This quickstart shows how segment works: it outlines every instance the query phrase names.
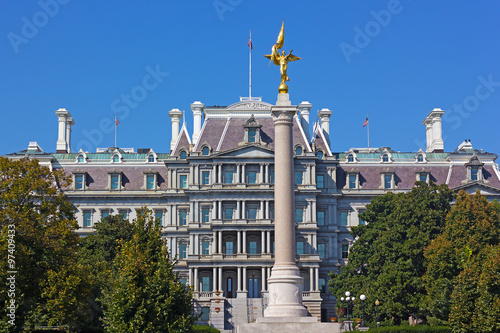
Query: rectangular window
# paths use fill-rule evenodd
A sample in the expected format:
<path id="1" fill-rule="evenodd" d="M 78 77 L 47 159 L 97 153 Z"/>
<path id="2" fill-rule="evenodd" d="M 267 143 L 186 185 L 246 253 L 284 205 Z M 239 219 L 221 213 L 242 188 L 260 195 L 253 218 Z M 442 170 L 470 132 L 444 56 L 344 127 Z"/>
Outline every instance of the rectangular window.
<path id="1" fill-rule="evenodd" d="M 275 182 L 275 173 L 276 172 L 272 171 L 270 173 L 270 178 L 269 182 L 272 184 L 276 183 Z"/>
<path id="2" fill-rule="evenodd" d="M 427 182 L 427 174 L 420 174 L 419 176 L 419 180 L 423 182 Z"/>
<path id="3" fill-rule="evenodd" d="M 325 212 L 323 211 L 317 211 L 317 225 L 320 226 L 324 226 L 325 224 Z"/>
<path id="4" fill-rule="evenodd" d="M 391 189 L 392 187 L 392 175 L 384 175 L 384 188 L 387 189 Z"/>
<path id="5" fill-rule="evenodd" d="M 342 259 L 347 259 L 348 257 L 349 246 L 347 244 L 343 244 L 342 247 Z"/>
<path id="6" fill-rule="evenodd" d="M 317 188 L 322 188 L 320 189 L 324 188 L 324 175 L 318 175 L 317 174 L 316 179 Z"/>
<path id="7" fill-rule="evenodd" d="M 255 208 L 249 208 L 248 211 L 248 219 L 253 220 L 255 220 L 257 216 L 257 209 Z"/>
<path id="8" fill-rule="evenodd" d="M 356 183 L 357 183 L 356 180 L 357 176 L 355 175 L 349 175 L 349 189 L 355 189 L 357 188 Z"/>
<path id="9" fill-rule="evenodd" d="M 75 175 L 75 189 L 79 190 L 84 189 L 84 176 L 82 175 Z"/>
<path id="10" fill-rule="evenodd" d="M 248 183 L 251 184 L 256 184 L 257 174 L 257 172 L 253 171 L 249 171 L 248 176 Z"/>
<path id="11" fill-rule="evenodd" d="M 225 174 L 225 183 L 228 184 L 232 184 L 233 182 L 233 172 L 231 171 L 226 171 Z"/>
<path id="12" fill-rule="evenodd" d="M 187 284 L 187 279 L 185 278 L 180 278 L 179 280 L 182 285 L 186 286 Z"/>
<path id="13" fill-rule="evenodd" d="M 210 221 L 210 208 L 206 207 L 203 207 L 202 210 L 202 223 L 209 223 Z"/>
<path id="14" fill-rule="evenodd" d="M 205 255 L 209 255 L 210 243 L 209 241 L 203 241 L 202 244 L 202 254 Z"/>
<path id="15" fill-rule="evenodd" d="M 187 224 L 187 210 L 183 209 L 179 211 L 179 225 L 182 226 L 186 226 Z"/>
<path id="16" fill-rule="evenodd" d="M 180 244 L 179 247 L 179 259 L 186 259 L 187 255 L 187 244 Z"/>
<path id="17" fill-rule="evenodd" d="M 92 225 L 92 216 L 91 211 L 89 211 L 87 210 L 83 212 L 84 218 L 84 227 L 91 227 Z"/>
<path id="18" fill-rule="evenodd" d="M 274 219 L 275 217 L 275 210 L 274 206 L 271 206 L 270 209 L 270 213 L 269 211 L 270 217 L 270 219 Z"/>
<path id="19" fill-rule="evenodd" d="M 296 222 L 298 223 L 302 223 L 303 221 L 303 208 L 296 208 Z"/>
<path id="20" fill-rule="evenodd" d="M 110 215 L 110 211 L 108 210 L 105 210 L 101 211 L 101 220 L 102 220 L 108 216 Z"/>
<path id="21" fill-rule="evenodd" d="M 252 254 L 257 254 L 257 242 L 255 241 L 250 241 L 249 244 L 249 252 L 247 253 Z"/>
<path id="22" fill-rule="evenodd" d="M 209 319 L 210 307 L 202 307 L 201 310 L 201 315 L 200 319 L 203 321 L 209 321 Z"/>
<path id="23" fill-rule="evenodd" d="M 256 130 L 249 130 L 248 135 L 248 142 L 252 143 L 255 142 L 256 142 Z"/>
<path id="24" fill-rule="evenodd" d="M 326 248 L 325 244 L 321 243 L 319 243 L 318 246 L 318 252 L 320 259 L 325 259 L 326 255 Z"/>
<path id="25" fill-rule="evenodd" d="M 119 210 L 119 215 L 121 215 L 123 219 L 128 220 L 128 211 L 126 210 Z"/>
<path id="26" fill-rule="evenodd" d="M 187 175 L 180 175 L 179 179 L 180 183 L 180 188 L 185 189 L 187 188 Z"/>
<path id="27" fill-rule="evenodd" d="M 119 175 L 111 175 L 111 189 L 119 189 L 119 177 L 120 179 Z"/>
<path id="28" fill-rule="evenodd" d="M 297 241 L 296 244 L 297 244 L 296 248 L 297 246 L 296 253 L 299 255 L 303 255 L 304 253 L 304 242 L 302 241 Z"/>
<path id="29" fill-rule="evenodd" d="M 210 172 L 208 171 L 202 171 L 202 185 L 209 185 L 210 183 Z"/>
<path id="30" fill-rule="evenodd" d="M 478 168 L 471 168 L 471 180 L 474 181 L 478 180 Z"/>
<path id="31" fill-rule="evenodd" d="M 155 215 L 156 223 L 160 226 L 162 226 L 163 215 L 163 211 L 159 210 L 157 210 L 155 211 Z"/>
<path id="32" fill-rule="evenodd" d="M 319 278 L 318 283 L 318 289 L 319 289 L 321 293 L 325 293 L 326 291 L 326 280 L 323 278 Z"/>
<path id="33" fill-rule="evenodd" d="M 359 217 L 359 225 L 365 225 L 365 221 L 361 219 L 363 218 Z"/>
<path id="34" fill-rule="evenodd" d="M 303 182 L 303 172 L 301 171 L 296 171 L 295 174 L 295 184 L 297 185 L 301 185 Z"/>
<path id="35" fill-rule="evenodd" d="M 203 276 L 202 279 L 202 292 L 207 292 L 211 291 L 210 279 L 211 278 L 207 276 Z"/>
<path id="36" fill-rule="evenodd" d="M 224 244 L 226 244 L 226 249 L 225 254 L 234 254 L 233 243 L 232 241 L 228 241 Z"/>
<path id="37" fill-rule="evenodd" d="M 149 189 L 155 189 L 154 183 L 155 177 L 154 175 L 147 175 L 146 178 L 147 185 L 146 188 Z"/>
<path id="38" fill-rule="evenodd" d="M 347 226 L 348 224 L 348 212 L 341 212 L 341 226 Z"/>
<path id="39" fill-rule="evenodd" d="M 233 218 L 233 208 L 226 208 L 225 211 L 225 219 L 230 220 L 234 219 Z"/>

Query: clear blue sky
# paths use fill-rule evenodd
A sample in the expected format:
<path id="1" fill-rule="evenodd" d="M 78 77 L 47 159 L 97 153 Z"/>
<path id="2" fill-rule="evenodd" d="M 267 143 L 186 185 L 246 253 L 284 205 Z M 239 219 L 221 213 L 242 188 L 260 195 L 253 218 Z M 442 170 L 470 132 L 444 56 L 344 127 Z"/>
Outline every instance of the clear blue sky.
<path id="1" fill-rule="evenodd" d="M 171 126 L 168 111 L 173 108 L 185 109 L 190 132 L 192 127 L 191 103 L 198 100 L 208 105 L 229 105 L 248 95 L 248 33 L 252 29 L 253 51 L 253 96 L 262 96 L 265 102 L 275 103 L 280 70 L 262 56 L 269 53 L 281 26 L 281 20 L 285 19 L 285 47 L 304 59 L 289 65 L 290 97 L 294 105 L 306 100 L 312 103 L 312 121 L 320 109 L 326 107 L 332 109 L 331 128 L 332 149 L 337 152 L 367 145 L 366 129 L 361 125 L 369 112 L 371 146 L 388 146 L 397 151 L 415 151 L 425 147 L 425 129 L 421 122 L 433 108 L 440 107 L 448 112 L 443 124 L 445 151 L 452 151 L 465 139 L 471 139 L 474 147 L 500 154 L 499 126 L 500 120 L 500 3 L 496 1 L 369 1 L 263 1 L 251 0 L 163 1 L 91 1 L 63 0 L 19 1 L 0 1 L 0 155 L 26 148 L 29 141 L 37 141 L 45 151 L 54 152 L 57 138 L 57 118 L 53 112 L 60 107 L 68 108 L 75 120 L 72 142 L 73 151 L 95 147 L 84 133 L 91 133 L 98 147 L 113 146 L 114 132 L 99 130 L 100 124 L 113 120 L 115 109 L 119 110 L 118 145 L 122 147 L 151 148 L 158 152 L 169 152 Z M 158 68 L 162 75 L 145 83 L 150 90 L 144 90 L 143 78 Z M 133 92 L 137 95 L 127 106 L 120 98 Z"/>

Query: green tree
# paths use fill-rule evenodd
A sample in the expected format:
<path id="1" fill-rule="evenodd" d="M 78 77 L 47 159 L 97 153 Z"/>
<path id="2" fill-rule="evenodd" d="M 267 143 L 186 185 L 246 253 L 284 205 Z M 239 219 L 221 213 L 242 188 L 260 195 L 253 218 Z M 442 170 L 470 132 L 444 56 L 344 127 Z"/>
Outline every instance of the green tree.
<path id="1" fill-rule="evenodd" d="M 105 292 L 104 298 L 106 327 L 106 331 L 111 332 L 191 332 L 194 321 L 192 313 L 192 295 L 190 289 L 182 285 L 177 274 L 173 270 L 173 264 L 168 257 L 167 249 L 161 237 L 160 228 L 152 217 L 152 213 L 146 209 L 139 210 L 137 219 L 133 222 L 134 232 L 131 240 L 127 242 L 121 242 L 122 246 L 113 263 L 115 270 L 111 289 Z"/>
<path id="2" fill-rule="evenodd" d="M 424 300 L 425 306 L 428 310 L 431 323 L 444 323 L 448 321 L 452 304 L 456 301 L 462 304 L 457 308 L 463 308 L 467 306 L 473 306 L 475 302 L 469 304 L 467 300 L 464 304 L 465 295 L 473 295 L 477 286 L 477 279 L 480 275 L 486 256 L 482 255 L 480 260 L 476 258 L 485 247 L 497 245 L 500 241 L 500 206 L 497 201 L 491 203 L 478 192 L 474 196 L 461 191 L 458 196 L 455 204 L 450 211 L 446 219 L 446 224 L 442 233 L 425 249 L 425 256 L 428 262 L 427 270 L 424 279 L 427 295 Z M 451 297 L 453 293 L 462 297 Z M 471 267 L 471 262 L 478 267 Z"/>
<path id="3" fill-rule="evenodd" d="M 111 277 L 113 274 L 113 268 L 112 264 L 119 250 L 120 242 L 128 242 L 132 237 L 134 229 L 132 224 L 127 220 L 123 219 L 121 215 L 109 215 L 100 222 L 94 224 L 95 232 L 81 239 L 80 263 L 89 268 L 90 281 L 92 282 L 92 291 L 88 301 L 89 316 L 87 324 L 91 327 L 103 329 L 103 324 L 102 320 L 104 317 L 101 300 L 104 290 L 109 290 L 111 287 Z"/>
<path id="4" fill-rule="evenodd" d="M 415 187 L 409 192 L 395 194 L 391 192 L 372 200 L 361 217 L 368 224 L 352 228 L 351 234 L 355 240 L 350 250 L 348 263 L 339 274 L 330 273 L 329 287 L 333 295 L 337 296 L 337 301 L 347 290 L 357 296 L 364 293 L 367 297 L 365 313 L 369 322 L 373 322 L 375 311 L 374 300 L 380 299 L 380 320 L 391 320 L 396 324 L 412 316 L 418 318 L 422 317 L 421 299 L 425 293 L 422 280 L 425 270 L 424 249 L 439 233 L 445 222 L 445 218 L 454 196 L 451 190 L 445 185 L 427 184 L 423 182 L 417 182 Z M 355 315 L 359 315 L 361 306 L 356 306 Z"/>
<path id="5" fill-rule="evenodd" d="M 15 299 L 15 326 L 8 324 L 5 305 L 0 309 L 0 328 L 4 331 L 20 331 L 24 325 L 65 325 L 78 326 L 85 314 L 81 310 L 88 287 L 86 283 L 86 271 L 78 262 L 79 238 L 75 232 L 78 227 L 74 217 L 74 208 L 59 188 L 67 185 L 70 180 L 59 171 L 52 171 L 45 167 L 41 167 L 37 160 L 20 159 L 15 162 L 0 156 L 0 225 L 1 229 L 0 256 L 0 280 L 4 286 L 11 274 L 6 271 L 15 271 L 15 297 L 9 297 L 8 292 L 9 288 L 0 288 L 0 303 L 5 304 Z"/>

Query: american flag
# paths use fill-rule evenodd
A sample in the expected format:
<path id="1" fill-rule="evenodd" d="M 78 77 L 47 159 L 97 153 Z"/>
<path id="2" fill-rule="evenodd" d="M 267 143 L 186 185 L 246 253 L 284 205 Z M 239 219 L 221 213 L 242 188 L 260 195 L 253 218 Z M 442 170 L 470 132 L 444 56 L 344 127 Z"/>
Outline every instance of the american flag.
<path id="1" fill-rule="evenodd" d="M 369 121 L 368 116 L 367 117 L 363 124 L 363 127 L 367 126 Z"/>
<path id="2" fill-rule="evenodd" d="M 253 45 L 251 39 L 251 37 L 249 37 L 248 45 L 251 51 L 253 49 Z"/>
<path id="3" fill-rule="evenodd" d="M 119 123 L 120 124 L 119 120 L 115 117 L 115 125 L 116 127 Z"/>

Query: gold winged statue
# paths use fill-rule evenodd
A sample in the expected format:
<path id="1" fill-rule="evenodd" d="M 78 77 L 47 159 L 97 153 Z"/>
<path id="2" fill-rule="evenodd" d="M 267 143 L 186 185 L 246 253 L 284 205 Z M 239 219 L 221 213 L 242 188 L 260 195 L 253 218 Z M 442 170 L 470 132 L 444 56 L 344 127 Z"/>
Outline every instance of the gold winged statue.
<path id="1" fill-rule="evenodd" d="M 280 56 L 279 50 L 283 47 L 284 43 L 284 20 L 276 43 L 272 47 L 272 53 L 264 56 L 275 64 L 280 66 L 281 79 L 281 83 L 278 89 L 280 93 L 288 93 L 288 87 L 285 82 L 290 80 L 287 74 L 287 68 L 288 62 L 300 60 L 301 58 L 292 54 L 292 49 L 287 56 L 285 51 L 283 50 Z"/>

